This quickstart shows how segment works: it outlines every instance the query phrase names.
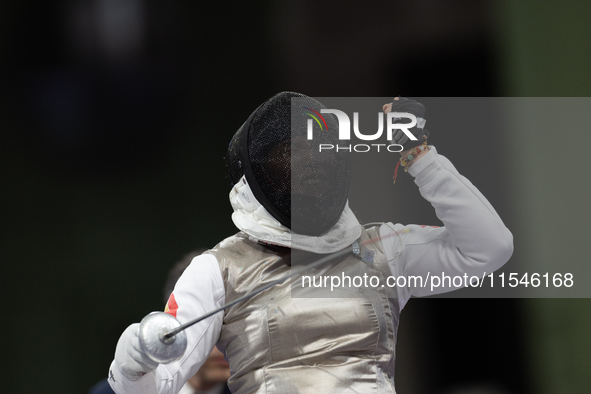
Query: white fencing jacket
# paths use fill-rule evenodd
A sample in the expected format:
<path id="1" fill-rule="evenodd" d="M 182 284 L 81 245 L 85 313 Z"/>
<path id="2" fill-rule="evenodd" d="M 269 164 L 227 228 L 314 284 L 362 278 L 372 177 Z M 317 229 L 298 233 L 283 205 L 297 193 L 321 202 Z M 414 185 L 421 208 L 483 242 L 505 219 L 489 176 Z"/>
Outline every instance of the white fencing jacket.
<path id="1" fill-rule="evenodd" d="M 483 276 L 496 270 L 508 261 L 513 251 L 513 237 L 489 202 L 465 177 L 461 176 L 448 159 L 438 154 L 436 148 L 432 148 L 409 168 L 409 173 L 413 176 L 421 194 L 434 208 L 437 216 L 443 223 L 444 227 L 430 227 L 387 223 L 381 226 L 379 230 L 383 250 L 388 258 L 392 276 L 423 277 L 444 273 L 449 276 Z M 157 369 L 135 381 L 128 380 L 121 373 L 115 360 L 111 365 L 109 382 L 116 393 L 142 394 L 163 393 L 177 393 L 183 385 L 202 365 L 219 339 L 224 313 L 218 313 L 187 329 L 188 344 L 186 353 L 180 360 L 166 365 L 159 365 Z M 182 324 L 225 304 L 225 289 L 217 259 L 211 254 L 204 254 L 195 258 L 177 283 L 167 308 L 176 314 L 177 318 Z M 284 245 L 289 242 L 289 231 L 274 220 L 254 198 L 250 192 L 245 202 L 240 202 L 240 192 L 249 192 L 247 185 L 240 183 L 232 191 L 231 198 L 235 213 L 232 219 L 240 229 L 255 239 L 263 239 Z M 349 246 L 359 235 L 359 224 L 348 206 L 341 219 L 329 233 L 329 240 L 310 241 L 310 251 L 318 244 L 318 252 L 325 253 Z M 454 290 L 456 287 L 440 286 L 436 288 L 403 286 L 397 288 L 401 310 L 410 297 L 431 295 Z"/>

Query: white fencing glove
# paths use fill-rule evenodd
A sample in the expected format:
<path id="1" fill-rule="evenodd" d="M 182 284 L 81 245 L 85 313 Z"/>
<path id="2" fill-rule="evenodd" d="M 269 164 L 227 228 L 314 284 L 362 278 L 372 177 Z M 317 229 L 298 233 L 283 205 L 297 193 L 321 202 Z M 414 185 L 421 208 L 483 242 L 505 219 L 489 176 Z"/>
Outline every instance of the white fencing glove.
<path id="1" fill-rule="evenodd" d="M 117 344 L 115 356 L 115 361 L 118 365 L 122 374 L 131 381 L 135 381 L 144 375 L 150 372 L 156 368 L 158 364 L 150 359 L 141 348 L 138 336 L 139 323 L 134 323 L 125 330 L 121 336 Z"/>

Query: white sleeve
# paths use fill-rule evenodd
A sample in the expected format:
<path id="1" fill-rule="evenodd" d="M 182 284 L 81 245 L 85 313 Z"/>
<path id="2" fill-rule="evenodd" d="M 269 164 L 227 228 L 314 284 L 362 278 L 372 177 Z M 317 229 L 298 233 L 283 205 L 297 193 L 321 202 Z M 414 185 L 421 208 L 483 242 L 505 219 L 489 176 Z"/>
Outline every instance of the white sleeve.
<path id="1" fill-rule="evenodd" d="M 435 148 L 431 146 L 431 150 L 409 168 L 409 173 L 413 176 L 421 194 L 434 208 L 437 216 L 443 223 L 445 227 L 430 227 L 415 225 L 381 225 L 380 234 L 386 255 L 389 260 L 395 257 L 400 250 L 399 234 L 403 244 L 401 255 L 390 263 L 392 274 L 397 277 L 419 276 L 425 280 L 430 276 L 476 276 L 481 277 L 496 270 L 508 261 L 513 251 L 513 237 L 489 202 L 465 177 L 461 176 L 449 160 L 437 153 Z M 458 288 L 444 285 L 431 289 L 431 286 L 409 286 L 398 288 L 401 309 L 411 296 L 424 296 L 442 293 Z"/>
<path id="2" fill-rule="evenodd" d="M 118 394 L 175 394 L 179 392 L 187 380 L 192 377 L 206 360 L 219 338 L 223 321 L 224 312 L 220 312 L 186 329 L 187 339 L 187 350 L 181 359 L 172 363 L 159 365 L 155 370 L 136 381 L 130 381 L 121 374 L 116 361 L 112 362 L 109 374 L 109 382 L 114 391 Z M 168 313 L 174 314 L 181 324 L 185 323 L 225 304 L 225 290 L 219 266 L 216 257 L 210 254 L 204 254 L 194 258 L 177 283 L 167 305 Z"/>

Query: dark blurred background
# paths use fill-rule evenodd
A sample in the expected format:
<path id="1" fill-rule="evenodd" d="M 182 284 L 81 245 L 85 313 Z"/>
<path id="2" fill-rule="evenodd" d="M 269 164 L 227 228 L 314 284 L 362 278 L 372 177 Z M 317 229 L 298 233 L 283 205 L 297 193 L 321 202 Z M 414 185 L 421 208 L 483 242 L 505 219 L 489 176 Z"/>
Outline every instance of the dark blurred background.
<path id="1" fill-rule="evenodd" d="M 589 96 L 591 89 L 591 7 L 588 3 L 517 1 L 330 1 L 211 3 L 170 0 L 93 0 L 38 2 L 0 2 L 0 257 L 2 264 L 2 298 L 7 309 L 2 319 L 3 363 L 2 393 L 82 393 L 106 375 L 119 334 L 152 310 L 162 310 L 161 290 L 170 266 L 195 248 L 210 247 L 237 231 L 230 220 L 229 183 L 223 161 L 231 136 L 256 106 L 278 91 L 291 90 L 317 96 L 498 97 L 505 96 Z M 399 393 L 590 393 L 590 300 L 442 299 L 413 299 L 403 311 L 399 335 L 396 381 Z M 501 129 L 497 135 L 481 135 L 476 126 L 457 135 L 442 135 L 431 129 L 433 143 L 488 197 L 515 235 L 516 251 L 510 264 L 521 264 L 534 272 L 541 259 L 558 265 L 561 256 L 588 261 L 584 248 L 589 220 L 586 146 L 590 139 L 588 130 L 563 130 L 558 145 L 555 132 L 527 128 L 511 136 Z M 404 176 L 390 192 L 401 205 L 399 218 L 382 218 L 393 222 L 429 224 L 437 218 L 420 204 L 410 179 Z"/>

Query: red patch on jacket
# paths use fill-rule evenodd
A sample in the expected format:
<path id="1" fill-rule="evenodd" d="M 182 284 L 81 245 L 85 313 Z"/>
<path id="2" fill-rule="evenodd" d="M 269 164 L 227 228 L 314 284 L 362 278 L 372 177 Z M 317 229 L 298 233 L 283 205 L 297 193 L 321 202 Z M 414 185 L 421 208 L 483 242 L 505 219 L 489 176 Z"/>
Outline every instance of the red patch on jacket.
<path id="1" fill-rule="evenodd" d="M 164 312 L 169 314 L 176 318 L 178 307 L 178 305 L 176 301 L 173 293 L 171 293 L 171 294 L 165 308 Z"/>

